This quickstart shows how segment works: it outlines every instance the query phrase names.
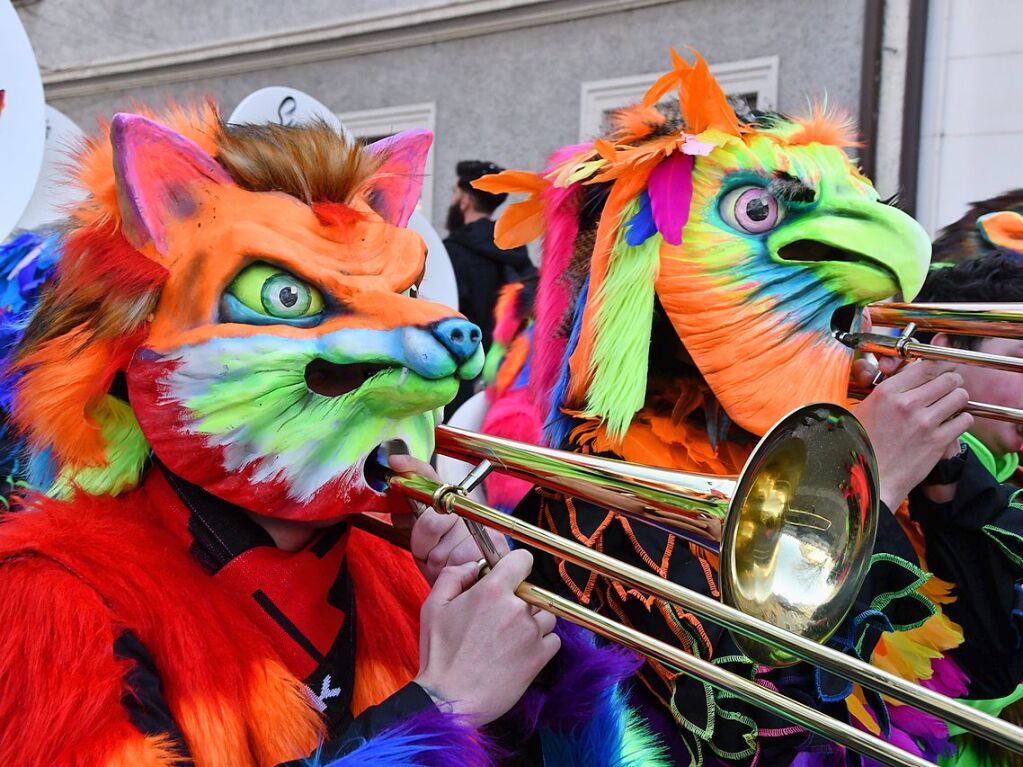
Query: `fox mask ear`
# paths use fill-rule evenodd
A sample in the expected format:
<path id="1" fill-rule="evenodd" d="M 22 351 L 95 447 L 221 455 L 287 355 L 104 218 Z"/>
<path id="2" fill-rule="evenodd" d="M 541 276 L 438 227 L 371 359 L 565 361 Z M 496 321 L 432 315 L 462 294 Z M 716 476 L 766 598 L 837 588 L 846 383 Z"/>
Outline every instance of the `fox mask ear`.
<path id="1" fill-rule="evenodd" d="M 368 184 L 368 202 L 385 220 L 394 225 L 403 227 L 407 225 L 421 194 L 426 160 L 432 141 L 433 135 L 429 130 L 417 129 L 402 132 L 376 142 L 368 147 L 368 151 L 385 156 L 383 164 Z"/>
<path id="2" fill-rule="evenodd" d="M 124 236 L 138 250 L 151 242 L 158 253 L 167 255 L 166 224 L 187 217 L 194 213 L 198 202 L 198 187 L 203 182 L 234 186 L 233 181 L 224 169 L 194 142 L 158 123 L 140 115 L 119 113 L 112 120 L 110 130 L 117 194 Z"/>

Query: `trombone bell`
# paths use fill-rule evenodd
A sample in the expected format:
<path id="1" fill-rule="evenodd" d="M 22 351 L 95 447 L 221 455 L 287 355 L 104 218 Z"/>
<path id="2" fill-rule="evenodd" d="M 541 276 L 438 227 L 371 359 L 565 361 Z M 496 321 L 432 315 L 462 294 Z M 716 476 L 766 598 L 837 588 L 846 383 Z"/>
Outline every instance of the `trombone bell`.
<path id="1" fill-rule="evenodd" d="M 814 405 L 794 411 L 779 422 L 754 450 L 736 484 L 721 540 L 720 575 L 723 602 L 744 612 L 817 642 L 825 642 L 844 619 L 856 597 L 868 567 L 876 531 L 878 507 L 878 483 L 872 447 L 860 423 L 847 411 L 836 406 Z M 735 639 L 747 656 L 767 666 L 792 664 L 797 658 L 783 650 L 736 634 Z"/>
<path id="2" fill-rule="evenodd" d="M 781 420 L 758 444 L 739 477 L 679 472 L 551 449 L 442 426 L 437 429 L 437 452 L 471 463 L 485 458 L 500 472 L 614 510 L 630 518 L 658 527 L 718 555 L 723 600 L 745 613 L 817 641 L 824 641 L 836 630 L 853 603 L 869 563 L 877 521 L 878 485 L 872 447 L 861 425 L 848 410 L 833 404 L 816 404 L 797 409 Z M 797 661 L 794 655 L 736 635 L 737 642 L 751 658 L 765 665 L 786 665 Z"/>

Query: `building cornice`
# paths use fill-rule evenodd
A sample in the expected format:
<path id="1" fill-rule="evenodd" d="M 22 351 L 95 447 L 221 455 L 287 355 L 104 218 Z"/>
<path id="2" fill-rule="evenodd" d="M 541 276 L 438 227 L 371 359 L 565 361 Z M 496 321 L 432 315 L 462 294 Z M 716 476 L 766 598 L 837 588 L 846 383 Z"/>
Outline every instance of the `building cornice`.
<path id="1" fill-rule="evenodd" d="M 365 14 L 327 23 L 269 33 L 99 61 L 86 66 L 43 71 L 43 80 L 48 100 L 92 96 L 144 87 L 159 86 L 368 54 L 590 17 L 668 3 L 674 0 L 459 0 L 420 10 L 397 9 L 383 13 Z"/>

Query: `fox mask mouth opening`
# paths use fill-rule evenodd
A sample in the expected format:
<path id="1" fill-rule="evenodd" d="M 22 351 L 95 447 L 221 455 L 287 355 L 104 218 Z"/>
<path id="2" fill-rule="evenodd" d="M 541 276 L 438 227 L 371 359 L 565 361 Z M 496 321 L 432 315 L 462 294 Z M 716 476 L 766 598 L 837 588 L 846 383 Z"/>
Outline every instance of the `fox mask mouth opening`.
<path id="1" fill-rule="evenodd" d="M 409 448 L 403 440 L 396 439 L 383 442 L 371 450 L 363 462 L 362 471 L 365 482 L 373 490 L 379 493 L 386 492 L 388 485 L 388 478 L 393 472 L 388 466 L 390 455 L 406 455 L 410 454 Z"/>
<path id="2" fill-rule="evenodd" d="M 858 328 L 861 315 L 861 307 L 856 304 L 845 304 L 834 311 L 831 320 L 831 328 L 833 333 L 848 333 L 855 332 Z"/>
<path id="3" fill-rule="evenodd" d="M 366 362 L 342 364 L 333 363 L 321 358 L 316 358 L 306 365 L 304 376 L 306 384 L 310 391 L 325 397 L 339 397 L 356 389 L 379 373 L 398 368 L 397 366 L 383 363 L 370 363 Z"/>

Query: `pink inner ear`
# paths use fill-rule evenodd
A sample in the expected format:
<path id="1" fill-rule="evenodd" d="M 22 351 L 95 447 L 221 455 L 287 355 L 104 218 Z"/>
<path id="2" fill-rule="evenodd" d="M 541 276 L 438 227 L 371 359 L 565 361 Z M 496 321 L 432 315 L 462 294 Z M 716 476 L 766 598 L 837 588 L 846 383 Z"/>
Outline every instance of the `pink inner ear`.
<path id="1" fill-rule="evenodd" d="M 196 194 L 198 182 L 234 185 L 233 181 L 220 165 L 194 142 L 154 121 L 138 115 L 121 113 L 112 118 L 110 133 L 114 156 L 114 169 L 124 234 L 134 247 L 141 248 L 151 241 L 159 253 L 166 254 L 167 246 L 165 232 L 167 223 L 194 214 L 198 201 Z"/>
<path id="2" fill-rule="evenodd" d="M 398 226 L 406 226 L 419 199 L 422 189 L 426 159 L 434 136 L 429 130 L 417 129 L 402 132 L 374 143 L 367 148 L 371 152 L 386 156 L 383 164 L 370 183 L 370 204 L 387 221 Z"/>

